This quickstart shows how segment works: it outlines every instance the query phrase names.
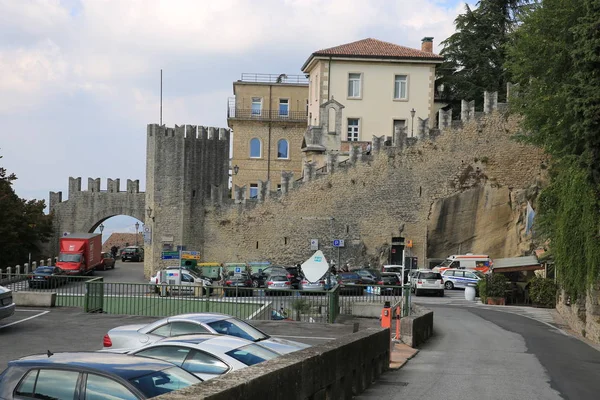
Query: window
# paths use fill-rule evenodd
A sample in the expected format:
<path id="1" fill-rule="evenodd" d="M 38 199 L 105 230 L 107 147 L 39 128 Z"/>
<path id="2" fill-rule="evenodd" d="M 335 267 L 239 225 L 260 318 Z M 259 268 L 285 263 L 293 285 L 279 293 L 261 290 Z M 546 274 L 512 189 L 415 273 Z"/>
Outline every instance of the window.
<path id="1" fill-rule="evenodd" d="M 348 97 L 351 98 L 357 98 L 361 97 L 361 74 L 359 73 L 350 73 L 349 75 L 348 88 Z"/>
<path id="2" fill-rule="evenodd" d="M 253 158 L 261 158 L 262 152 L 261 145 L 261 141 L 257 138 L 253 138 L 250 142 L 250 157 Z"/>
<path id="3" fill-rule="evenodd" d="M 139 377 L 128 379 L 133 384 L 148 398 L 156 397 L 172 391 L 181 389 L 200 382 L 202 382 L 193 375 L 177 367 L 173 367 Z"/>
<path id="4" fill-rule="evenodd" d="M 61 370 L 43 369 L 39 370 L 31 371 L 27 377 L 22 382 L 16 390 L 16 394 L 21 394 L 26 396 L 40 399 L 73 400 L 80 372 Z M 35 384 L 35 394 L 31 394 L 37 375 L 37 381 Z"/>
<path id="5" fill-rule="evenodd" d="M 407 99 L 407 76 L 405 75 L 395 75 L 394 88 L 394 99 L 399 99 L 403 100 Z"/>
<path id="6" fill-rule="evenodd" d="M 281 159 L 285 159 L 289 158 L 288 149 L 289 145 L 287 140 L 283 139 L 282 139 L 278 141 L 277 149 L 278 147 L 278 155 L 277 157 Z"/>
<path id="7" fill-rule="evenodd" d="M 171 336 L 185 335 L 189 334 L 208 333 L 209 331 L 201 325 L 185 322 L 179 321 L 181 322 L 175 322 L 171 323 L 172 328 L 171 329 Z"/>
<path id="8" fill-rule="evenodd" d="M 254 97 L 252 99 L 252 108 L 251 112 L 253 116 L 260 116 L 262 111 L 262 98 Z"/>
<path id="9" fill-rule="evenodd" d="M 477 279 L 477 277 L 474 273 L 467 271 L 465 272 L 464 273 L 466 278 L 475 279 Z"/>
<path id="10" fill-rule="evenodd" d="M 229 370 L 229 366 L 220 360 L 213 356 L 200 351 L 192 351 L 192 352 L 183 365 L 184 369 L 195 374 L 200 373 L 218 375 L 225 373 Z"/>
<path id="11" fill-rule="evenodd" d="M 137 400 L 137 397 L 131 391 L 121 384 L 111 379 L 92 374 L 88 374 L 85 391 L 85 400 L 103 400 L 107 399 L 116 400 Z"/>
<path id="12" fill-rule="evenodd" d="M 464 271 L 454 271 L 454 276 L 462 278 L 464 277 Z"/>
<path id="13" fill-rule="evenodd" d="M 279 102 L 279 116 L 282 117 L 288 117 L 289 115 L 289 99 L 280 99 Z"/>
<path id="14" fill-rule="evenodd" d="M 306 103 L 306 113 L 308 116 L 309 108 L 309 101 L 307 98 Z"/>
<path id="15" fill-rule="evenodd" d="M 347 140 L 350 141 L 358 141 L 359 139 L 359 119 L 348 119 L 348 136 Z"/>
<path id="16" fill-rule="evenodd" d="M 317 102 L 317 104 L 319 100 L 318 89 L 320 83 L 319 80 L 319 75 L 317 74 L 315 78 L 315 82 L 314 91 L 315 102 Z"/>
<path id="17" fill-rule="evenodd" d="M 269 338 L 265 334 L 247 323 L 235 318 L 228 319 L 215 321 L 207 324 L 218 333 L 234 336 L 253 341 L 263 340 Z"/>
<path id="18" fill-rule="evenodd" d="M 150 332 L 151 334 L 164 337 L 169 337 L 171 334 L 171 324 L 166 324 L 161 326 Z"/>
<path id="19" fill-rule="evenodd" d="M 446 276 L 454 276 L 455 274 L 454 272 L 456 271 L 445 271 L 443 275 Z"/>
<path id="20" fill-rule="evenodd" d="M 259 346 L 254 344 L 249 344 L 240 348 L 224 353 L 248 366 L 254 365 L 273 358 L 277 358 L 278 354 L 264 347 Z"/>
<path id="21" fill-rule="evenodd" d="M 250 184 L 250 198 L 257 198 L 258 196 L 258 185 L 256 184 Z"/>
<path id="22" fill-rule="evenodd" d="M 190 349 L 180 347 L 172 346 L 158 346 L 135 353 L 136 356 L 140 356 L 159 359 L 169 362 L 178 366 L 181 366 L 189 353 Z"/>

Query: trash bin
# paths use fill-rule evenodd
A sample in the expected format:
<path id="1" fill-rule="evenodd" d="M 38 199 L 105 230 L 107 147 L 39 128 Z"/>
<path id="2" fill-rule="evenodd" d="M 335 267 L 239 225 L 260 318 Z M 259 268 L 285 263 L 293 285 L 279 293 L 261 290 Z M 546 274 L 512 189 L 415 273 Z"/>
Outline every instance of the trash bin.
<path id="1" fill-rule="evenodd" d="M 476 295 L 476 289 L 475 291 L 476 285 L 474 284 L 470 283 L 466 285 L 465 290 L 465 299 L 469 301 L 475 301 Z"/>

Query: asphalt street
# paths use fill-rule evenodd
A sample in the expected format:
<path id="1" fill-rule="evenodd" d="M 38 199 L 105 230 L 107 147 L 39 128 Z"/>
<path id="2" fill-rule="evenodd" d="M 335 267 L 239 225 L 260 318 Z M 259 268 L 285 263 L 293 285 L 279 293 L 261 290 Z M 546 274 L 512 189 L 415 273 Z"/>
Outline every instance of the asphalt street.
<path id="1" fill-rule="evenodd" d="M 518 315 L 484 309 L 428 305 L 434 312 L 434 322 L 435 336 L 422 346 L 420 352 L 401 369 L 384 374 L 381 379 L 357 399 L 419 400 L 488 399 L 508 400 L 539 399 L 547 400 L 558 399 L 587 400 L 600 398 L 600 352 L 584 343 L 546 324 Z"/>

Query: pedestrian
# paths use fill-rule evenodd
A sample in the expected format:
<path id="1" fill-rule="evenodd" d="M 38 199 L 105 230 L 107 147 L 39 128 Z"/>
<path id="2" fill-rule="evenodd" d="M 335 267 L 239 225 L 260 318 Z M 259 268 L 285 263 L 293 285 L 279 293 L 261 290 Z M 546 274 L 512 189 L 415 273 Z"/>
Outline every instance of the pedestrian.
<path id="1" fill-rule="evenodd" d="M 366 155 L 370 155 L 371 153 L 371 144 L 370 141 L 367 145 L 366 150 Z"/>

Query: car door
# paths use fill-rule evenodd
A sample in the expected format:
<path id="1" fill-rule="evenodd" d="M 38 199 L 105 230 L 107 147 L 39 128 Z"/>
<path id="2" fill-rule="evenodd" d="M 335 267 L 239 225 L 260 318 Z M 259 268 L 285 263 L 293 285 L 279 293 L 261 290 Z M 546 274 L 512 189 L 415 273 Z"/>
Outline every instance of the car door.
<path id="1" fill-rule="evenodd" d="M 460 271 L 456 270 L 454 275 L 454 279 L 455 287 L 464 288 L 465 286 L 465 281 L 464 277 L 465 271 Z"/>
<path id="2" fill-rule="evenodd" d="M 86 400 L 103 400 L 107 399 L 116 400 L 140 400 L 142 397 L 135 393 L 129 388 L 118 382 L 113 379 L 95 374 L 89 373 L 84 377 L 83 394 L 82 398 Z"/>
<path id="3" fill-rule="evenodd" d="M 215 356 L 206 352 L 198 350 L 191 350 L 188 355 L 182 366 L 182 368 L 202 379 L 205 380 L 217 377 L 226 373 L 232 368 L 230 366 Z"/>
<path id="4" fill-rule="evenodd" d="M 465 285 L 468 284 L 477 284 L 479 279 L 475 273 L 471 271 L 466 271 L 464 272 L 465 280 Z"/>

